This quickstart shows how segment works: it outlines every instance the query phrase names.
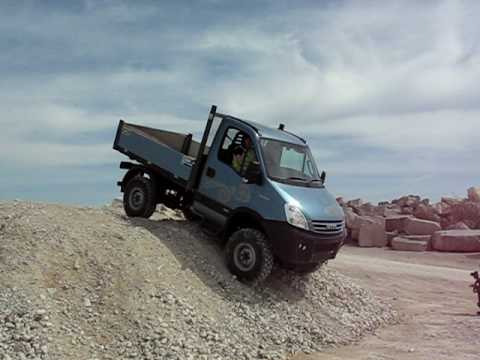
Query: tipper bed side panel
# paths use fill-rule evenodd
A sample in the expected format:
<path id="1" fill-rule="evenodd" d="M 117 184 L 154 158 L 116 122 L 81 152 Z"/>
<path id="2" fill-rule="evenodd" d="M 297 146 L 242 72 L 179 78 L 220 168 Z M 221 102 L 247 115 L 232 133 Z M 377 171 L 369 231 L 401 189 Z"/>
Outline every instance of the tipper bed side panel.
<path id="1" fill-rule="evenodd" d="M 180 178 L 186 181 L 190 178 L 191 166 L 185 165 L 190 161 L 185 161 L 187 156 L 176 150 L 160 142 L 157 138 L 150 136 L 145 136 L 145 133 L 135 128 L 125 124 L 122 129 L 117 142 L 117 146 L 118 150 L 127 155 L 132 154 L 140 158 L 146 163 L 151 163 L 172 174 L 177 178 Z"/>

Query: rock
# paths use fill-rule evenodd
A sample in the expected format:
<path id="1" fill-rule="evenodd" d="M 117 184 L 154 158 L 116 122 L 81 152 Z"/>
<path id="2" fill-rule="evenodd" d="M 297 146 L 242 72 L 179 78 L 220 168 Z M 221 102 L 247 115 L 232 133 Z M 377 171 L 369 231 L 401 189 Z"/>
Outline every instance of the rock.
<path id="1" fill-rule="evenodd" d="M 460 204 L 462 203 L 462 199 L 450 197 L 442 197 L 441 200 L 442 203 L 446 203 L 446 204 L 451 206 Z"/>
<path id="2" fill-rule="evenodd" d="M 86 297 L 85 297 L 83 301 L 85 307 L 91 307 L 92 304 L 91 303 L 90 299 Z"/>
<path id="3" fill-rule="evenodd" d="M 385 208 L 382 215 L 385 217 L 390 217 L 394 216 L 401 215 L 401 209 L 395 205 L 390 207 Z"/>
<path id="4" fill-rule="evenodd" d="M 336 200 L 339 205 L 343 207 L 347 205 L 345 203 L 343 197 L 337 197 Z"/>
<path id="5" fill-rule="evenodd" d="M 435 210 L 436 213 L 440 216 L 444 216 L 450 214 L 451 210 L 451 206 L 448 204 L 444 202 L 441 202 L 437 203 L 433 206 Z"/>
<path id="6" fill-rule="evenodd" d="M 396 202 L 400 207 L 401 208 L 405 207 L 414 208 L 420 203 L 420 196 L 413 195 L 409 195 L 400 198 Z"/>
<path id="7" fill-rule="evenodd" d="M 422 202 L 416 208 L 413 213 L 413 215 L 417 218 L 425 220 L 428 220 L 440 223 L 441 218 L 440 217 L 436 212 L 434 207 L 429 206 Z"/>
<path id="8" fill-rule="evenodd" d="M 480 187 L 472 187 L 467 190 L 468 197 L 468 201 L 469 200 L 473 202 L 480 202 Z"/>
<path id="9" fill-rule="evenodd" d="M 347 206 L 351 207 L 355 209 L 355 208 L 359 208 L 363 203 L 362 199 L 355 199 L 347 202 Z"/>
<path id="10" fill-rule="evenodd" d="M 480 202 L 467 201 L 451 206 L 451 213 L 447 216 L 448 222 L 447 220 L 448 225 L 456 223 L 460 221 L 464 222 L 468 227 L 472 229 L 476 229 L 480 228 Z"/>
<path id="11" fill-rule="evenodd" d="M 414 241 L 419 241 L 426 242 L 427 245 L 426 250 L 432 250 L 432 236 L 430 235 L 401 235 L 403 238 Z"/>
<path id="12" fill-rule="evenodd" d="M 391 232 L 395 231 L 400 232 L 405 232 L 405 224 L 406 220 L 411 216 L 405 215 L 397 215 L 395 216 L 390 216 L 385 218 L 386 230 L 387 232 Z"/>
<path id="13" fill-rule="evenodd" d="M 74 261 L 73 268 L 75 270 L 79 270 L 80 268 L 80 263 L 79 259 L 77 259 Z"/>
<path id="14" fill-rule="evenodd" d="M 430 200 L 427 198 L 421 200 L 421 204 L 426 205 L 424 206 L 429 206 L 430 204 Z"/>
<path id="15" fill-rule="evenodd" d="M 399 236 L 392 239 L 392 245 L 391 245 L 393 250 L 404 251 L 414 251 L 419 252 L 426 251 L 428 247 L 428 241 L 416 240 L 409 239 L 403 236 Z"/>
<path id="16" fill-rule="evenodd" d="M 346 227 L 349 229 L 353 229 L 358 217 L 358 215 L 354 212 L 352 208 L 348 207 L 346 207 L 345 209 L 344 207 L 345 221 Z"/>
<path id="17" fill-rule="evenodd" d="M 39 321 L 43 319 L 46 314 L 46 310 L 44 309 L 40 309 L 36 311 L 34 316 L 34 320 Z"/>
<path id="18" fill-rule="evenodd" d="M 432 238 L 432 245 L 434 250 L 442 251 L 459 252 L 480 252 L 480 230 L 446 230 L 442 231 L 439 231 L 434 234 Z"/>
<path id="19" fill-rule="evenodd" d="M 432 237 L 432 235 L 404 235 L 406 234 L 400 236 L 410 240 L 414 240 L 430 242 Z"/>
<path id="20" fill-rule="evenodd" d="M 365 203 L 358 207 L 357 210 L 358 215 L 363 216 L 372 216 L 376 215 L 376 207 L 370 203 Z"/>
<path id="21" fill-rule="evenodd" d="M 395 231 L 391 232 L 386 232 L 387 242 L 387 246 L 391 246 L 391 241 L 392 243 L 393 238 L 397 237 L 399 233 L 397 232 L 399 231 Z"/>
<path id="22" fill-rule="evenodd" d="M 383 247 L 387 245 L 387 238 L 385 230 L 385 221 L 378 218 L 370 217 L 368 218 L 363 218 L 360 228 L 358 240 L 358 245 L 361 247 Z"/>
<path id="23" fill-rule="evenodd" d="M 454 224 L 450 225 L 446 227 L 446 230 L 470 230 L 470 228 L 464 223 L 460 221 Z"/>
<path id="24" fill-rule="evenodd" d="M 437 231 L 441 230 L 440 224 L 432 221 L 424 220 L 413 218 L 408 218 L 405 222 L 405 232 L 409 235 L 433 235 Z"/>
<path id="25" fill-rule="evenodd" d="M 414 209 L 410 207 L 406 206 L 405 206 L 401 208 L 401 214 L 406 215 L 413 215 Z"/>

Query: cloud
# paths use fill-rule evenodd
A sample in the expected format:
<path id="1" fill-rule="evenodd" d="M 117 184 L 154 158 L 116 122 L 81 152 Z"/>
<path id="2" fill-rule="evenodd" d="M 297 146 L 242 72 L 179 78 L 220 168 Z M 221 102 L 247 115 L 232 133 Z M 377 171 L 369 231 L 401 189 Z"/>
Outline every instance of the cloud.
<path id="1" fill-rule="evenodd" d="M 0 14 L 0 106 L 3 112 L 0 122 L 0 149 L 4 155 L 1 164 L 4 171 L 18 172 L 23 167 L 46 167 L 55 168 L 111 164 L 120 158 L 110 149 L 118 119 L 176 131 L 201 132 L 210 104 L 219 104 L 219 111 L 276 126 L 281 122 L 308 139 L 318 160 L 330 173 L 347 178 L 353 174 L 398 176 L 406 172 L 432 178 L 446 172 L 451 176 L 461 173 L 475 181 L 480 171 L 470 170 L 480 147 L 477 143 L 480 111 L 480 29 L 477 24 L 480 6 L 477 2 L 430 1 L 420 2 L 300 2 L 293 8 L 277 3 L 207 3 L 199 7 L 178 3 L 165 4 L 85 1 L 72 4 L 56 3 L 40 6 L 31 3 L 13 7 L 1 6 Z"/>

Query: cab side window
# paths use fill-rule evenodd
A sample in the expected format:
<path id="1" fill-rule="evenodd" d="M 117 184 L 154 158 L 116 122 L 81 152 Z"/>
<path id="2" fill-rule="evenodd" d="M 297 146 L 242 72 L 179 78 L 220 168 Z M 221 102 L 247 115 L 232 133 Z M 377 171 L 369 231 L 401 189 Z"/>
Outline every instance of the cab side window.
<path id="1" fill-rule="evenodd" d="M 246 164 L 246 160 L 251 161 L 253 149 L 249 151 L 245 144 L 251 145 L 250 137 L 238 129 L 231 127 L 226 130 L 218 155 L 219 160 L 232 167 L 237 173 L 242 174 L 244 171 Z"/>

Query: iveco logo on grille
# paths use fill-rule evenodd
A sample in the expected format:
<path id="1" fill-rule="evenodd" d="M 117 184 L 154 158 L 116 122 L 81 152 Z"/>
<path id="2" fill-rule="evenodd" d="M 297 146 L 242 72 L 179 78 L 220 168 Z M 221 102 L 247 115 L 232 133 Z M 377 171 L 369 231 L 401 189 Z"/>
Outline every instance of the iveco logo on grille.
<path id="1" fill-rule="evenodd" d="M 326 229 L 330 230 L 334 230 L 337 229 L 337 225 L 335 224 L 326 224 Z"/>

